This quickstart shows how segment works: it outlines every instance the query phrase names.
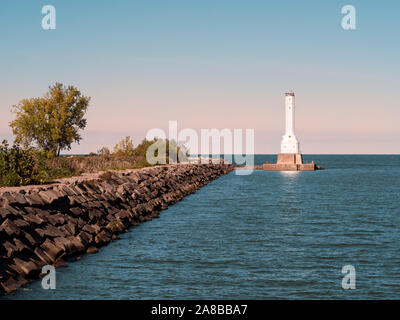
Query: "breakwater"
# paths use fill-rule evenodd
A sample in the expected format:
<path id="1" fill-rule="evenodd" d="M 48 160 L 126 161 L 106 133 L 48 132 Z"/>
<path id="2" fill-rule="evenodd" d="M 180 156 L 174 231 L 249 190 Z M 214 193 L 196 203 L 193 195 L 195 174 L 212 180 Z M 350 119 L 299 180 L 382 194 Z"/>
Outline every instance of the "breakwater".
<path id="1" fill-rule="evenodd" d="M 43 265 L 63 266 L 65 260 L 86 253 L 94 253 L 102 246 L 117 238 L 118 234 L 127 231 L 130 227 L 157 217 L 162 210 L 215 179 L 233 170 L 235 166 L 227 164 L 176 164 L 134 170 L 112 171 L 59 180 L 52 184 L 47 185 L 0 189 L 0 294 L 7 294 L 30 281 L 39 278 Z"/>

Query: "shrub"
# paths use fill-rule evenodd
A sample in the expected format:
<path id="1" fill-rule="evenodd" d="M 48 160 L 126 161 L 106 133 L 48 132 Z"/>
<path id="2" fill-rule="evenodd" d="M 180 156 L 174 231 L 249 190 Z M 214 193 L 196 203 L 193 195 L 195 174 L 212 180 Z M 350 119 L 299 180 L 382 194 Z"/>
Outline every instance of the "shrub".
<path id="1" fill-rule="evenodd" d="M 84 171 L 79 170 L 79 162 L 75 162 L 75 157 L 53 157 L 45 159 L 39 163 L 39 170 L 47 172 L 48 176 L 48 180 L 61 178 L 74 176 L 79 174 Z M 90 158 L 91 157 L 87 157 L 89 162 Z"/>
<path id="2" fill-rule="evenodd" d="M 174 163 L 183 161 L 187 161 L 188 151 L 185 146 L 177 144 L 174 140 L 156 138 L 152 140 L 143 139 L 141 143 L 135 148 L 134 154 L 138 163 L 142 166 L 149 166 L 148 159 L 146 157 L 148 148 L 155 144 L 159 144 L 155 146 L 154 157 L 160 157 L 163 163 Z"/>
<path id="3" fill-rule="evenodd" d="M 110 150 L 108 149 L 110 148 L 105 147 L 101 148 L 100 150 L 98 150 L 97 154 L 103 156 L 110 156 L 111 154 Z"/>
<path id="4" fill-rule="evenodd" d="M 36 174 L 37 174 L 35 166 L 34 151 L 31 149 L 22 149 L 19 144 L 15 144 L 10 148 L 6 140 L 4 140 L 0 146 L 0 186 L 18 186 L 25 185 L 36 182 Z"/>
<path id="5" fill-rule="evenodd" d="M 34 149 L 27 149 L 21 148 L 19 144 L 15 144 L 10 148 L 5 140 L 0 147 L 0 186 L 17 186 L 29 184 L 34 184 L 50 182 L 55 179 L 77 176 L 83 173 L 91 173 L 110 170 L 118 170 L 140 168 L 150 166 L 146 158 L 146 152 L 151 145 L 156 142 L 166 142 L 166 150 L 167 164 L 169 161 L 169 141 L 156 139 L 150 141 L 145 139 L 134 149 L 131 137 L 127 137 L 118 144 L 117 144 L 112 155 L 107 148 L 102 148 L 97 155 L 93 154 L 86 156 L 66 156 L 56 157 L 51 153 Z M 106 181 L 114 178 L 111 172 L 103 174 L 101 178 Z M 173 145 L 172 153 L 182 152 L 179 146 Z"/>
<path id="6" fill-rule="evenodd" d="M 114 150 L 114 155 L 120 157 L 132 157 L 134 154 L 134 149 L 133 142 L 129 136 L 126 137 L 126 138 L 122 140 L 117 144 L 115 145 Z"/>

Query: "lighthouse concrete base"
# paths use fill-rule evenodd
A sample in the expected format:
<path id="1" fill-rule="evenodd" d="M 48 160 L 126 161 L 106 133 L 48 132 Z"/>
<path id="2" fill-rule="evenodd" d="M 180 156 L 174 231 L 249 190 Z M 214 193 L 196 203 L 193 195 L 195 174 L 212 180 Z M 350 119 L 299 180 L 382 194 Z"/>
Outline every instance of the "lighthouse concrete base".
<path id="1" fill-rule="evenodd" d="M 278 156 L 277 160 L 277 164 L 303 164 L 302 155 L 299 153 L 279 153 Z"/>
<path id="2" fill-rule="evenodd" d="M 312 171 L 322 169 L 322 168 L 318 166 L 312 160 L 312 163 L 303 163 L 302 156 L 300 153 L 279 153 L 276 164 L 266 163 L 262 165 L 262 169 L 266 171 Z"/>

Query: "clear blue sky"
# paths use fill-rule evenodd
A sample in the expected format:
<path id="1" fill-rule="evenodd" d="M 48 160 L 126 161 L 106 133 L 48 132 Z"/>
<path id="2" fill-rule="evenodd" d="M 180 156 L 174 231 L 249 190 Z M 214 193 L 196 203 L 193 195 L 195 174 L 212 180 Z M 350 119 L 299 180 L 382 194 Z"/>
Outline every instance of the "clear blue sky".
<path id="1" fill-rule="evenodd" d="M 81 146 L 73 146 L 72 153 L 85 153 L 99 149 L 103 145 L 112 145 L 126 135 L 131 135 L 136 143 L 152 128 L 167 128 L 169 120 L 178 120 L 180 128 L 254 128 L 257 153 L 278 153 L 284 122 L 283 115 L 284 91 L 294 89 L 297 100 L 297 132 L 304 153 L 399 153 L 400 109 L 397 91 L 400 85 L 400 36 L 400 1 L 347 1 L 325 0 L 312 1 L 158 0 L 77 1 L 73 0 L 17 1 L 2 0 L 0 6 L 0 36 L 1 40 L 0 63 L 0 138 L 13 139 L 8 124 L 13 118 L 9 108 L 23 98 L 40 96 L 56 81 L 76 85 L 83 93 L 93 98 L 87 117 L 88 123 Z M 355 6 L 357 14 L 357 30 L 346 31 L 341 28 L 341 7 L 347 4 Z M 55 6 L 57 14 L 57 29 L 46 31 L 41 29 L 41 7 L 48 4 Z"/>

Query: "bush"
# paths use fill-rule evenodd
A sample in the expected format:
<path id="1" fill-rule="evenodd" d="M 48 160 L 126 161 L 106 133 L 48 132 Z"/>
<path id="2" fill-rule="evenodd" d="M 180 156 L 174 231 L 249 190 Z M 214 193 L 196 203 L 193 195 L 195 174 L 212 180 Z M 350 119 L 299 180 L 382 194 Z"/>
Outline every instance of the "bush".
<path id="1" fill-rule="evenodd" d="M 36 177 L 37 173 L 36 171 L 35 164 L 34 151 L 31 149 L 22 149 L 19 144 L 15 144 L 10 148 L 6 140 L 4 140 L 0 146 L 0 186 L 18 186 L 30 184 L 36 182 Z"/>
<path id="2" fill-rule="evenodd" d="M 77 176 L 83 173 L 92 173 L 101 171 L 112 170 L 132 169 L 146 167 L 150 165 L 146 158 L 147 149 L 156 142 L 161 142 L 165 143 L 165 154 L 161 156 L 166 158 L 166 162 L 170 163 L 170 158 L 175 159 L 177 154 L 187 152 L 184 148 L 179 146 L 173 141 L 156 139 L 152 140 L 144 140 L 134 149 L 131 137 L 127 137 L 115 146 L 113 155 L 107 148 L 103 148 L 96 154 L 91 154 L 88 156 L 66 156 L 56 157 L 52 154 L 47 152 L 21 148 L 19 144 L 15 144 L 10 148 L 5 140 L 0 147 L 0 186 L 18 186 L 30 184 L 39 184 L 50 182 L 55 179 Z M 112 179 L 112 173 L 104 173 L 100 179 Z M 158 156 L 159 151 L 155 150 L 155 156 Z M 169 148 L 171 144 L 171 156 Z"/>
<path id="3" fill-rule="evenodd" d="M 182 161 L 185 162 L 189 154 L 187 149 L 183 146 L 178 145 L 174 140 L 156 138 L 152 140 L 143 139 L 141 143 L 134 149 L 134 154 L 138 163 L 142 166 L 148 166 L 150 165 L 147 160 L 147 152 L 148 148 L 155 144 L 159 144 L 155 148 L 154 157 L 160 157 L 161 163 L 178 163 Z M 162 152 L 162 154 L 159 153 Z"/>
<path id="4" fill-rule="evenodd" d="M 101 148 L 100 150 L 98 150 L 97 154 L 103 156 L 110 156 L 111 154 L 110 150 L 106 147 Z"/>
<path id="5" fill-rule="evenodd" d="M 43 173 L 43 178 L 45 178 L 45 181 L 49 181 L 53 179 L 57 179 L 62 178 L 78 175 L 83 172 L 78 168 L 78 164 L 74 159 L 78 157 L 48 157 L 38 154 L 37 159 L 38 172 Z M 86 158 L 90 161 L 90 155 Z"/>
<path id="6" fill-rule="evenodd" d="M 115 145 L 113 154 L 118 157 L 132 157 L 134 154 L 134 149 L 133 142 L 129 136 L 127 136 L 127 137 Z"/>

